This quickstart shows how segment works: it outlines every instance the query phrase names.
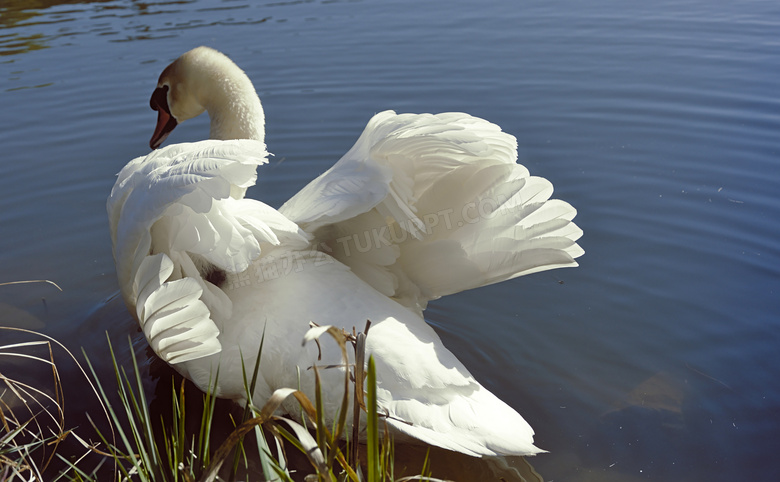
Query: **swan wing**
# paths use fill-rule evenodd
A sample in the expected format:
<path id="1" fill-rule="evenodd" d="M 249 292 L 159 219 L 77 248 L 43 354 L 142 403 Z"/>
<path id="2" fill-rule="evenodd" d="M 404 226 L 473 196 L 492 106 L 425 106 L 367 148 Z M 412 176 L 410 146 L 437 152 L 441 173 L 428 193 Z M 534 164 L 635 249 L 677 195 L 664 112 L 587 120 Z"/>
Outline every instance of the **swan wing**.
<path id="1" fill-rule="evenodd" d="M 381 204 L 401 220 L 412 219 L 412 230 L 421 228 L 422 224 L 413 211 L 412 193 L 409 189 L 411 181 L 400 162 L 391 162 L 377 146 L 384 140 L 404 130 L 409 120 L 390 111 L 385 111 L 372 118 L 355 144 L 334 166 L 314 180 L 282 206 L 280 211 L 311 233 L 321 227 L 351 219 L 372 209 Z"/>
<path id="2" fill-rule="evenodd" d="M 425 114 L 401 114 L 386 110 L 373 117 L 356 143 L 334 166 L 313 181 L 281 207 L 281 212 L 315 237 L 319 247 L 346 265 L 377 290 L 409 307 L 425 308 L 427 301 L 449 294 L 548 269 L 578 265 L 574 259 L 584 253 L 576 242 L 582 232 L 572 221 L 577 211 L 566 202 L 550 199 L 553 190 L 550 182 L 542 178 L 531 176 L 526 168 L 517 163 L 517 140 L 492 123 L 463 113 Z"/>
<path id="3" fill-rule="evenodd" d="M 247 140 L 219 141 L 212 140 L 168 146 L 133 160 L 119 174 L 107 203 L 114 254 L 121 292 L 131 312 L 135 314 L 151 346 L 160 357 L 170 363 L 179 363 L 220 352 L 219 325 L 230 317 L 232 306 L 230 300 L 220 288 L 208 279 L 211 272 L 237 273 L 245 270 L 264 248 L 284 243 L 305 246 L 309 240 L 298 227 L 271 208 L 257 201 L 244 199 L 245 190 L 255 183 L 257 166 L 266 162 L 267 153 L 263 142 Z"/>

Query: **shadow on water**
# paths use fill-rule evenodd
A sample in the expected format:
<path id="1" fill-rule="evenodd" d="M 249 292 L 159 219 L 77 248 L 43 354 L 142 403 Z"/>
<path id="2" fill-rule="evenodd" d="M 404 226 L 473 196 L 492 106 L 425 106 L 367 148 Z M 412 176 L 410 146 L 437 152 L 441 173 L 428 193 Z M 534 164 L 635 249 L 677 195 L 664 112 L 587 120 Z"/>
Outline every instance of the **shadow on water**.
<path id="1" fill-rule="evenodd" d="M 116 35 L 118 32 L 104 22 L 90 27 L 88 31 L 69 30 L 70 25 L 88 9 L 92 9 L 89 18 L 96 19 L 119 16 L 132 17 L 147 14 L 151 6 L 164 6 L 188 4 L 194 3 L 196 0 L 155 1 L 120 4 L 113 0 L 11 0 L 0 3 L 0 56 L 12 56 L 43 49 L 50 48 L 52 40 L 71 35 L 90 33 L 101 35 Z M 131 39 L 144 38 L 143 32 L 148 30 L 148 26 L 140 25 L 132 28 L 139 30 L 138 36 L 131 36 Z M 39 32 L 30 33 L 31 30 Z"/>
<path id="2" fill-rule="evenodd" d="M 31 35 L 14 32 L 15 28 L 25 28 L 38 25 L 48 25 L 63 22 L 67 22 L 71 19 L 66 16 L 56 16 L 46 17 L 52 13 L 46 10 L 59 6 L 80 5 L 91 3 L 109 3 L 113 0 L 11 0 L 2 2 L 0 6 L 0 31 L 8 31 L 12 32 L 0 35 L 0 56 L 7 56 L 16 55 L 27 52 L 47 48 L 51 35 L 36 33 Z"/>

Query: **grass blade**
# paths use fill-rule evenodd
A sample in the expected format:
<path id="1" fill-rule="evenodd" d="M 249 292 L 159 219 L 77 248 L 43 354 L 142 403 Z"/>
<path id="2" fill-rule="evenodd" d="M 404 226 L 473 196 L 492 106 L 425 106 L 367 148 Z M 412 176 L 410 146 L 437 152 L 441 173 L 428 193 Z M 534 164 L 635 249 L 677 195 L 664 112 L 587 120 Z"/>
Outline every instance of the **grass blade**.
<path id="1" fill-rule="evenodd" d="M 380 482 L 380 455 L 378 425 L 377 400 L 376 385 L 376 368 L 373 356 L 370 356 L 368 363 L 367 386 L 367 448 L 368 482 Z"/>

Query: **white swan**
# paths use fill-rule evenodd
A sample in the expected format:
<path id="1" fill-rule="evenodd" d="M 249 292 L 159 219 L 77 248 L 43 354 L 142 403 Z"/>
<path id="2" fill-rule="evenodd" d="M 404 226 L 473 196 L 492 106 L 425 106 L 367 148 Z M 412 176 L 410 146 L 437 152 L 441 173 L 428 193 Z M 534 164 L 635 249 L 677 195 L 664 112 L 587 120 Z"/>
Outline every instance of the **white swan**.
<path id="1" fill-rule="evenodd" d="M 532 429 L 518 413 L 479 384 L 424 321 L 422 313 L 429 299 L 557 267 L 576 266 L 574 259 L 584 253 L 576 243 L 582 232 L 572 221 L 576 211 L 564 201 L 549 200 L 553 186 L 516 163 L 516 140 L 489 122 L 461 113 L 401 115 L 388 111 L 374 115 L 351 151 L 277 210 L 243 195 L 256 179 L 256 167 L 266 162 L 263 109 L 250 80 L 229 58 L 214 50 L 201 46 L 181 56 L 163 71 L 150 102 L 159 117 L 150 145 L 156 149 L 177 123 L 209 111 L 212 140 L 167 146 L 130 162 L 119 174 L 107 205 L 121 293 L 156 353 L 204 390 L 219 368 L 218 395 L 238 399 L 244 398 L 241 358 L 252 368 L 262 335 L 266 336 L 254 402 L 260 404 L 278 387 L 300 387 L 313 397 L 313 365 L 340 364 L 340 353 L 335 344 L 323 339 L 320 362 L 316 345 L 300 343 L 311 322 L 351 329 L 372 321 L 366 349 L 376 360 L 380 408 L 388 414 L 387 422 L 396 432 L 437 446 L 475 456 L 536 454 Z M 332 417 L 343 393 L 343 370 L 322 370 L 326 412 Z"/>

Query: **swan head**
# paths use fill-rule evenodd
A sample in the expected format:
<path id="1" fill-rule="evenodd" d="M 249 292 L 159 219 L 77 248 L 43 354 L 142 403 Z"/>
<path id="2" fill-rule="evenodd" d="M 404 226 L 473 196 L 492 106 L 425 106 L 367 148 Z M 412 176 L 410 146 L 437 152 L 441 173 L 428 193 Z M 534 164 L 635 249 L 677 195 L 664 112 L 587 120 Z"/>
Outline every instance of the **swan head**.
<path id="1" fill-rule="evenodd" d="M 208 111 L 211 121 L 211 129 L 210 138 L 215 139 L 249 139 L 264 140 L 264 115 L 260 101 L 251 82 L 244 72 L 224 54 L 207 47 L 198 47 L 183 54 L 163 70 L 150 100 L 150 107 L 157 112 L 157 123 L 149 144 L 152 149 L 158 148 L 178 124 Z"/>

